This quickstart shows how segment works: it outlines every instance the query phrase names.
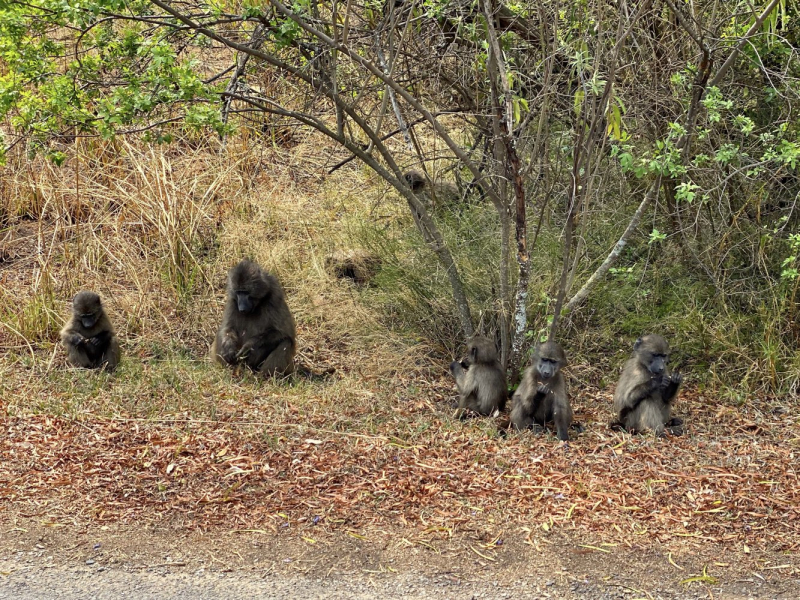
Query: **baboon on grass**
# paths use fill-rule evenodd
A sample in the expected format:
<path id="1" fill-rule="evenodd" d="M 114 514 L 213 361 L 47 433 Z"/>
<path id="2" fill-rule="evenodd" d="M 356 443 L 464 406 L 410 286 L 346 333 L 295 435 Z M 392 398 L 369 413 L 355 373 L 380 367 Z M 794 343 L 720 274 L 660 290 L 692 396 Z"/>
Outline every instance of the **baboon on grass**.
<path id="1" fill-rule="evenodd" d="M 61 340 L 66 350 L 69 362 L 76 367 L 91 368 L 101 368 L 112 371 L 117 367 L 120 359 L 120 348 L 112 326 L 105 312 L 98 294 L 90 291 L 81 291 L 74 297 L 72 315 L 70 319 L 60 333 Z"/>
<path id="2" fill-rule="evenodd" d="M 267 376 L 291 374 L 294 370 L 294 357 L 296 350 L 296 333 L 294 320 L 285 300 L 283 289 L 277 279 L 260 268 L 254 261 L 243 260 L 230 270 L 228 279 L 227 296 L 222 322 L 212 345 L 211 354 L 223 365 L 242 364 Z"/>

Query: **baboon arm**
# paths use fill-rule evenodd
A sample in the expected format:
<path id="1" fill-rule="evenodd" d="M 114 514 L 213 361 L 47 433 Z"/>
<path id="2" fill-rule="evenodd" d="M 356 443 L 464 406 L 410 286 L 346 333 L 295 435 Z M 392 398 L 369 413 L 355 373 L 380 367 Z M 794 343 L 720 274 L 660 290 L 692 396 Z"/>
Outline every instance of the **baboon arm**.
<path id="1" fill-rule="evenodd" d="M 534 412 L 538 411 L 541 404 L 547 397 L 548 393 L 537 390 L 532 399 L 531 403 L 532 409 Z"/>
<path id="2" fill-rule="evenodd" d="M 102 362 L 107 370 L 112 371 L 116 368 L 120 360 L 121 353 L 118 341 L 116 338 L 112 336 L 105 352 L 102 358 Z"/>
<path id="3" fill-rule="evenodd" d="M 105 354 L 107 353 L 112 337 L 112 335 L 110 331 L 105 330 L 87 339 L 87 343 L 84 345 L 86 353 L 93 362 L 97 362 L 102 357 L 105 361 Z"/>
<path id="4" fill-rule="evenodd" d="M 93 366 L 92 361 L 86 352 L 84 346 L 78 346 L 70 345 L 67 349 L 68 358 L 70 363 L 75 366 L 86 368 L 90 368 Z"/>
<path id="5" fill-rule="evenodd" d="M 112 332 L 105 330 L 90 338 L 89 337 L 89 341 L 97 347 L 103 347 L 107 345 L 110 341 L 112 337 Z"/>
<path id="6" fill-rule="evenodd" d="M 72 346 L 76 347 L 80 345 L 84 342 L 86 338 L 79 334 L 72 331 L 66 331 L 62 333 L 62 339 L 63 343 Z"/>
<path id="7" fill-rule="evenodd" d="M 651 396 L 653 391 L 653 380 L 648 380 L 633 387 L 626 396 L 622 407 L 620 411 L 620 419 L 623 420 L 640 405 L 640 403 Z"/>
<path id="8" fill-rule="evenodd" d="M 680 384 L 680 382 L 670 381 L 663 393 L 663 401 L 666 403 L 671 403 L 675 398 L 677 394 Z"/>
<path id="9" fill-rule="evenodd" d="M 256 370 L 270 355 L 285 344 L 288 343 L 290 348 L 294 342 L 288 337 L 276 330 L 271 330 L 263 334 L 248 339 L 242 346 L 238 354 L 239 360 L 246 360 L 247 364 Z"/>
<path id="10" fill-rule="evenodd" d="M 237 357 L 237 349 L 239 342 L 239 336 L 233 328 L 224 328 L 219 330 L 212 346 L 212 351 L 214 359 L 224 364 L 235 364 Z"/>
<path id="11" fill-rule="evenodd" d="M 234 328 L 230 327 L 226 327 L 219 330 L 220 337 L 225 338 L 230 338 L 238 341 L 239 336 L 237 332 Z"/>
<path id="12" fill-rule="evenodd" d="M 573 413 L 565 392 L 563 390 L 554 397 L 553 415 L 553 419 L 556 426 L 557 434 L 558 439 L 562 441 L 569 441 L 569 430 L 572 423 Z"/>
<path id="13" fill-rule="evenodd" d="M 566 416 L 557 414 L 554 420 L 556 425 L 557 436 L 559 440 L 564 441 L 569 441 L 569 433 L 570 425 L 569 421 Z"/>

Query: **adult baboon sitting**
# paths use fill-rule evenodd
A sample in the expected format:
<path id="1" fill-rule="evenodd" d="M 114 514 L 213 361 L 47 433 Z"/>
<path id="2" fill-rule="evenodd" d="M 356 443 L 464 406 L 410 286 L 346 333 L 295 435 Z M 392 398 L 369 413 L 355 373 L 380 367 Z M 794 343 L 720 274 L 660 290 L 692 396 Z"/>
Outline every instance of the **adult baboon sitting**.
<path id="1" fill-rule="evenodd" d="M 636 340 L 632 357 L 626 362 L 614 395 L 614 408 L 618 421 L 615 425 L 619 425 L 632 432 L 651 430 L 661 437 L 666 431 L 679 436 L 683 433 L 683 423 L 681 419 L 671 417 L 672 406 L 683 378 L 679 373 L 670 373 L 668 366 L 670 350 L 667 341 L 661 335 L 649 334 Z"/>
<path id="2" fill-rule="evenodd" d="M 213 342 L 211 351 L 216 360 L 225 365 L 243 364 L 268 376 L 291 374 L 294 370 L 294 357 L 296 350 L 296 333 L 294 320 L 286 303 L 283 289 L 277 279 L 260 268 L 254 261 L 243 260 L 230 270 L 228 279 L 227 298 L 221 325 Z"/>

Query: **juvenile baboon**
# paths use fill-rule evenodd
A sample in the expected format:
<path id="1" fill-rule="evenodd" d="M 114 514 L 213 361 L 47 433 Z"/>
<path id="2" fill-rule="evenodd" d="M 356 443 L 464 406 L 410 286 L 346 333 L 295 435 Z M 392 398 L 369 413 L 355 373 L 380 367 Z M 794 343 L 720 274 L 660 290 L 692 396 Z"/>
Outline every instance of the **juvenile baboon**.
<path id="1" fill-rule="evenodd" d="M 466 199 L 455 184 L 443 181 L 436 181 L 431 185 L 423 174 L 414 170 L 405 172 L 403 176 L 406 182 L 414 193 L 419 195 L 429 204 L 434 207 L 442 208 L 449 207 L 449 208 L 464 207 Z"/>
<path id="2" fill-rule="evenodd" d="M 412 170 L 404 173 L 404 178 L 412 191 L 417 192 L 421 191 L 425 187 L 426 181 L 424 175 L 417 171 Z"/>
<path id="3" fill-rule="evenodd" d="M 558 438 L 563 441 L 569 441 L 569 429 L 572 424 L 573 412 L 569 402 L 566 384 L 561 368 L 566 364 L 566 356 L 562 348 L 558 343 L 550 341 L 537 345 L 531 364 L 526 370 L 521 383 L 513 396 L 513 406 L 511 414 L 511 424 L 516 428 L 522 430 L 529 428 L 540 430 L 547 422 L 555 422 Z"/>
<path id="4" fill-rule="evenodd" d="M 66 350 L 69 362 L 74 366 L 86 368 L 102 368 L 113 371 L 119 363 L 120 357 L 120 348 L 111 324 L 105 312 L 98 294 L 90 291 L 81 291 L 74 297 L 72 315 L 69 321 L 60 333 L 62 343 Z"/>
<path id="5" fill-rule="evenodd" d="M 495 344 L 488 338 L 481 336 L 474 336 L 468 346 L 468 356 L 462 361 L 455 361 L 450 364 L 450 370 L 455 378 L 460 397 L 459 406 L 459 413 L 462 418 L 470 411 L 486 416 L 493 414 L 504 409 L 507 396 L 506 378 L 499 361 Z"/>
<path id="6" fill-rule="evenodd" d="M 377 273 L 381 265 L 381 259 L 374 254 L 365 250 L 354 249 L 352 250 L 339 250 L 332 253 L 326 257 L 326 266 L 338 279 L 350 279 L 357 284 L 364 284 L 369 282 Z"/>
<path id="7" fill-rule="evenodd" d="M 681 419 L 671 417 L 672 406 L 682 381 L 682 376 L 677 373 L 670 374 L 668 365 L 670 351 L 667 341 L 660 335 L 650 334 L 637 339 L 634 345 L 634 352 L 623 368 L 614 396 L 614 410 L 618 419 L 617 424 L 632 432 L 651 430 L 661 437 L 666 430 L 675 435 L 681 435 L 683 423 Z"/>
<path id="8" fill-rule="evenodd" d="M 277 279 L 260 268 L 254 261 L 243 260 L 230 270 L 228 279 L 227 298 L 221 325 L 212 344 L 211 354 L 223 365 L 243 364 L 268 376 L 291 374 L 294 370 L 294 357 L 296 349 L 296 339 L 295 322 L 286 303 L 283 289 Z"/>

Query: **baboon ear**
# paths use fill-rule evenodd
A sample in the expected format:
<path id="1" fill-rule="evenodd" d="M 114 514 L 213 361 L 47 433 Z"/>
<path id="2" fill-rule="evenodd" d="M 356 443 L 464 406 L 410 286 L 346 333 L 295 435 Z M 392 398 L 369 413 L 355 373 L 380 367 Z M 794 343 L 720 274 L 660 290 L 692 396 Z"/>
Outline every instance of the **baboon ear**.
<path id="1" fill-rule="evenodd" d="M 634 350 L 638 350 L 643 341 L 641 337 L 637 339 L 633 346 Z"/>
<path id="2" fill-rule="evenodd" d="M 471 358 L 472 356 L 473 361 L 477 362 L 478 349 L 476 346 L 472 346 L 470 353 Z"/>

